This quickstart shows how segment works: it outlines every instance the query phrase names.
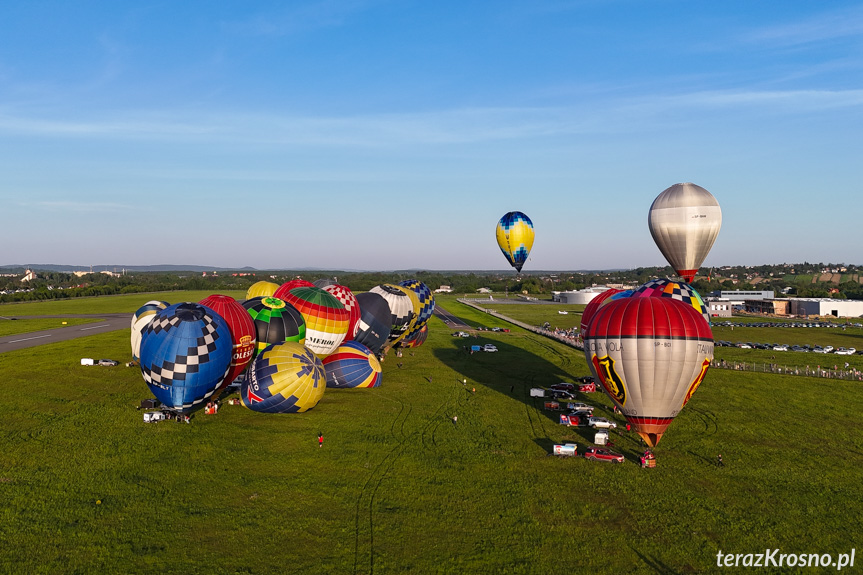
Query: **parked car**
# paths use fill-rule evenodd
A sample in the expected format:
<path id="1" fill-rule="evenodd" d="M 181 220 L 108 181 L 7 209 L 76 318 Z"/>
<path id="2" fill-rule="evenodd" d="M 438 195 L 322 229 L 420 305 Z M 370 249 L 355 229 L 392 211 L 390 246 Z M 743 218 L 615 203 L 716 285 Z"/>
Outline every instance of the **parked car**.
<path id="1" fill-rule="evenodd" d="M 856 351 L 856 349 L 852 347 L 853 348 L 847 348 L 841 347 L 836 350 L 832 353 L 839 355 L 853 355 Z"/>
<path id="2" fill-rule="evenodd" d="M 584 403 L 578 402 L 571 402 L 567 404 L 567 409 L 576 414 L 581 413 L 592 413 L 594 407 Z"/>
<path id="3" fill-rule="evenodd" d="M 622 463 L 625 457 L 621 454 L 612 452 L 605 448 L 587 447 L 583 456 L 587 459 L 597 461 L 606 461 L 614 463 Z"/>
<path id="4" fill-rule="evenodd" d="M 493 344 L 485 344 L 482 348 L 484 352 L 497 352 L 498 348 Z"/>
<path id="5" fill-rule="evenodd" d="M 454 337 L 458 337 L 465 338 L 469 337 L 469 334 L 465 332 L 461 331 L 457 332 L 455 332 L 451 335 Z"/>
<path id="6" fill-rule="evenodd" d="M 558 390 L 552 391 L 552 396 L 556 399 L 563 399 L 570 400 L 577 398 L 573 392 Z"/>
<path id="7" fill-rule="evenodd" d="M 834 350 L 833 346 L 828 345 L 823 348 L 825 353 L 829 353 L 834 351 Z"/>
<path id="8" fill-rule="evenodd" d="M 788 349 L 789 349 L 787 345 L 779 345 L 773 347 L 773 351 L 788 351 Z"/>
<path id="9" fill-rule="evenodd" d="M 554 384 L 550 386 L 551 390 L 563 391 L 574 392 L 575 390 L 575 385 L 571 383 L 562 382 L 560 383 Z"/>
<path id="10" fill-rule="evenodd" d="M 588 425 L 594 428 L 616 428 L 617 424 L 614 422 L 601 417 L 590 417 L 588 421 Z"/>
<path id="11" fill-rule="evenodd" d="M 119 362 L 111 359 L 102 359 L 98 360 L 97 365 L 102 366 L 115 366 L 119 365 Z"/>

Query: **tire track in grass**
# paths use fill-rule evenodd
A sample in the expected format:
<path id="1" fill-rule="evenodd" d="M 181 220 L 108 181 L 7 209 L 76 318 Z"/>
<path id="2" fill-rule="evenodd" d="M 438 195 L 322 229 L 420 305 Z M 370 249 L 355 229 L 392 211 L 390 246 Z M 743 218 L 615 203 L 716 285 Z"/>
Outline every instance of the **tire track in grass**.
<path id="1" fill-rule="evenodd" d="M 429 449 L 429 446 L 427 442 L 427 434 L 430 430 L 431 434 L 430 440 L 433 446 L 437 448 L 435 434 L 442 421 L 443 412 L 445 412 L 448 405 L 452 402 L 454 398 L 457 400 L 458 386 L 461 382 L 456 379 L 456 384 L 453 385 L 453 390 L 450 394 L 448 399 L 439 406 L 432 416 L 430 426 L 424 427 L 420 437 L 422 445 L 424 449 Z"/>
<path id="2" fill-rule="evenodd" d="M 374 523 L 375 503 L 378 491 L 404 452 L 404 445 L 426 435 L 432 429 L 432 441 L 435 446 L 434 432 L 442 421 L 440 416 L 442 411 L 452 403 L 452 399 L 448 400 L 442 404 L 421 428 L 411 433 L 405 433 L 405 424 L 412 411 L 412 404 L 406 404 L 400 400 L 385 398 L 400 404 L 400 411 L 393 420 L 390 427 L 391 434 L 397 443 L 392 447 L 378 464 L 364 484 L 357 501 L 355 515 L 355 531 L 354 574 L 364 572 L 373 575 L 375 566 Z M 467 395 L 459 399 L 459 386 L 454 384 L 451 397 L 455 399 L 456 407 L 463 405 L 467 400 Z M 367 541 L 363 541 L 363 530 L 367 527 L 368 532 Z M 368 564 L 368 570 L 364 571 L 364 566 Z"/>
<path id="3" fill-rule="evenodd" d="M 355 508 L 355 530 L 354 573 L 360 573 L 360 549 L 368 546 L 369 566 L 373 565 L 374 546 L 373 533 L 374 529 L 373 518 L 373 507 L 374 495 L 384 478 L 391 468 L 395 453 L 400 450 L 406 440 L 404 433 L 404 425 L 412 409 L 412 405 L 406 406 L 404 402 L 399 399 L 393 399 L 382 396 L 382 398 L 399 404 L 399 411 L 390 424 L 390 433 L 397 443 L 392 447 L 375 467 L 361 489 Z M 365 525 L 361 518 L 367 517 L 364 509 L 368 509 L 368 520 L 367 524 L 368 534 L 368 542 L 362 541 Z M 369 574 L 374 570 L 370 567 Z"/>

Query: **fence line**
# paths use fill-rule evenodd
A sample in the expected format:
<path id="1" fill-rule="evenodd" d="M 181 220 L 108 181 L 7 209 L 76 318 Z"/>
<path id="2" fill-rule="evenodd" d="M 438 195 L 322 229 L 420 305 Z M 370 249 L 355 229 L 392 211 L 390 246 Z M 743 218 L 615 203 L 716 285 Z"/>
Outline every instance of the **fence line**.
<path id="1" fill-rule="evenodd" d="M 834 370 L 828 369 L 781 365 L 776 363 L 742 362 L 729 362 L 725 360 L 714 360 L 710 368 L 798 376 L 859 381 L 863 381 L 863 371 L 854 369 L 842 370 Z M 493 316 L 532 332 L 555 340 L 583 351 L 583 342 L 579 339 L 568 338 L 549 330 L 527 324 L 504 315 L 494 310 L 488 309 L 460 297 L 457 301 L 489 315 Z"/>
<path id="2" fill-rule="evenodd" d="M 558 334 L 553 331 L 527 324 L 504 315 L 494 310 L 484 308 L 464 298 L 458 298 L 457 301 L 484 313 L 498 318 L 532 332 L 555 340 L 559 342 L 583 351 L 583 343 L 578 338 L 571 338 Z"/>

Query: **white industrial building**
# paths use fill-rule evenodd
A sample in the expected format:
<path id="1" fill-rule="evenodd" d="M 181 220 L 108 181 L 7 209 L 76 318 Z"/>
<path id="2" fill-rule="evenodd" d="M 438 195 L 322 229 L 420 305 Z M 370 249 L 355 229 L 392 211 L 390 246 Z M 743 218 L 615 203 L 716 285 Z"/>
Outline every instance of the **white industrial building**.
<path id="1" fill-rule="evenodd" d="M 721 290 L 723 291 L 715 291 L 708 294 L 709 296 L 734 301 L 755 300 L 772 300 L 775 296 L 774 290 L 752 291 L 737 290 L 729 291 Z"/>
<path id="2" fill-rule="evenodd" d="M 610 289 L 608 286 L 595 286 L 575 291 L 552 292 L 553 301 L 568 304 L 579 304 L 586 305 L 594 298 L 600 294 Z"/>
<path id="3" fill-rule="evenodd" d="M 827 298 L 789 298 L 789 302 L 790 306 L 789 313 L 798 316 L 829 316 L 855 318 L 863 316 L 863 301 Z"/>
<path id="4" fill-rule="evenodd" d="M 726 299 L 716 299 L 708 298 L 705 302 L 705 304 L 708 308 L 709 317 L 731 317 L 734 305 L 734 303 Z"/>

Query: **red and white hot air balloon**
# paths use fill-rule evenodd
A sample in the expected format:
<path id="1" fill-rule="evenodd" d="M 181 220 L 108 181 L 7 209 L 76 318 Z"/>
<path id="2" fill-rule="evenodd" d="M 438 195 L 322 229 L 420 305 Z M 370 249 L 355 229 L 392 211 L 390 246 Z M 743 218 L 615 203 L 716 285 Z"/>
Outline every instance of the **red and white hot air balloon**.
<path id="1" fill-rule="evenodd" d="M 614 288 L 609 288 L 596 296 L 588 303 L 582 313 L 580 325 L 580 334 L 583 338 L 592 317 L 601 306 L 603 302 L 613 295 L 622 291 Z"/>
<path id="2" fill-rule="evenodd" d="M 198 303 L 212 309 L 226 321 L 230 330 L 233 344 L 232 357 L 229 371 L 220 389 L 228 386 L 238 375 L 244 371 L 253 357 L 256 346 L 256 328 L 254 322 L 246 309 L 233 298 L 229 296 L 214 293 Z"/>
<path id="3" fill-rule="evenodd" d="M 610 302 L 600 308 L 591 320 L 584 338 L 584 352 L 595 379 L 649 446 L 654 448 L 674 418 L 686 404 L 703 380 L 713 357 L 714 341 L 709 325 L 692 306 L 671 298 L 649 297 L 645 298 L 624 298 Z"/>

